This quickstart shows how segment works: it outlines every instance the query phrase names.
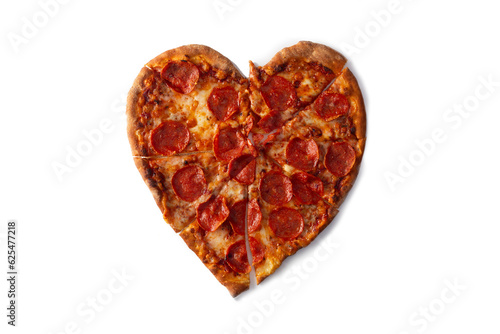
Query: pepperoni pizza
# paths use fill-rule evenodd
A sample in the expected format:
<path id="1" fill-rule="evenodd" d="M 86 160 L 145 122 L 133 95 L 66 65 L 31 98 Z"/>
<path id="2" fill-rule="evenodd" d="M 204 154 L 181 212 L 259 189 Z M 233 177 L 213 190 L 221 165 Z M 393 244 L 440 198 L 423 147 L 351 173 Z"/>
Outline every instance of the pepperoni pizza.
<path id="1" fill-rule="evenodd" d="M 139 73 L 130 91 L 127 104 L 128 134 L 135 163 L 158 205 L 166 221 L 234 297 L 249 288 L 253 266 L 258 284 L 275 271 L 284 259 L 307 245 L 330 223 L 355 180 L 364 150 L 366 119 L 362 96 L 354 75 L 345 66 L 346 58 L 327 46 L 310 42 L 301 42 L 277 53 L 268 64 L 259 67 L 250 62 L 250 78 L 245 78 L 232 62 L 213 49 L 200 45 L 188 45 L 167 51 L 147 63 Z"/>

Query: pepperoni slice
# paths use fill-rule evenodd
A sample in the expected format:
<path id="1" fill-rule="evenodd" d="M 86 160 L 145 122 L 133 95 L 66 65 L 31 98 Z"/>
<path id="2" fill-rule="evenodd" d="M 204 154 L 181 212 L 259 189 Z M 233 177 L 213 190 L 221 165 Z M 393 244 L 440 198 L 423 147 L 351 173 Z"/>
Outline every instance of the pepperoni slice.
<path id="1" fill-rule="evenodd" d="M 283 111 L 291 107 L 295 106 L 297 99 L 296 91 L 291 83 L 283 77 L 275 75 L 268 78 L 261 88 L 261 93 L 266 103 L 271 110 L 278 111 Z"/>
<path id="2" fill-rule="evenodd" d="M 233 87 L 228 86 L 224 87 L 218 87 L 213 89 L 208 99 L 207 104 L 209 109 L 216 117 L 220 121 L 225 121 L 229 119 L 234 113 L 238 111 L 239 107 L 238 97 L 238 93 Z"/>
<path id="3" fill-rule="evenodd" d="M 276 171 L 270 171 L 264 175 L 260 183 L 260 191 L 262 199 L 268 203 L 273 205 L 280 206 L 285 204 L 291 200 L 293 195 L 292 186 L 290 179 L 280 172 Z"/>
<path id="4" fill-rule="evenodd" d="M 229 165 L 229 175 L 231 179 L 234 179 L 240 183 L 244 184 L 249 185 L 253 183 L 255 179 L 255 175 L 256 163 L 255 157 L 249 154 L 244 154 L 232 160 Z"/>
<path id="5" fill-rule="evenodd" d="M 251 269 L 248 259 L 245 240 L 241 240 L 232 244 L 228 249 L 226 253 L 226 261 L 230 268 L 239 273 L 245 274 L 250 273 Z M 252 254 L 252 263 L 256 264 L 262 261 L 264 257 L 265 253 L 265 247 L 258 241 L 254 237 L 249 237 L 250 250 Z"/>
<path id="6" fill-rule="evenodd" d="M 300 172 L 292 175 L 291 179 L 293 191 L 293 193 L 299 202 L 307 205 L 314 204 L 320 201 L 322 197 L 324 189 L 322 181 L 318 178 L 312 175 L 305 173 Z"/>
<path id="7" fill-rule="evenodd" d="M 189 62 L 185 61 L 171 61 L 165 65 L 161 72 L 161 76 L 166 80 L 168 85 L 174 90 L 180 93 L 185 94 L 189 94 L 194 88 L 199 78 L 199 71 L 197 67 L 193 64 Z"/>
<path id="8" fill-rule="evenodd" d="M 214 142 L 214 152 L 216 157 L 220 160 L 225 162 L 229 162 L 233 159 L 239 156 L 245 145 L 245 139 L 237 129 L 228 127 L 221 130 L 215 135 Z"/>
<path id="9" fill-rule="evenodd" d="M 276 111 L 271 111 L 270 113 L 263 117 L 262 117 L 258 123 L 259 128 L 263 129 L 266 133 L 271 132 L 271 131 L 280 127 L 285 123 L 285 121 L 282 117 L 281 113 Z"/>
<path id="10" fill-rule="evenodd" d="M 272 211 L 269 217 L 269 226 L 275 235 L 283 239 L 290 240 L 297 238 L 301 234 L 303 230 L 304 225 L 304 221 L 302 215 L 296 210 L 291 208 L 283 207 Z"/>
<path id="11" fill-rule="evenodd" d="M 152 131 L 151 138 L 151 144 L 155 151 L 162 155 L 168 156 L 177 153 L 181 152 L 185 149 L 189 142 L 190 136 L 189 130 L 185 124 L 175 121 L 165 121 L 159 125 Z"/>
<path id="12" fill-rule="evenodd" d="M 345 142 L 338 142 L 330 146 L 325 157 L 325 166 L 334 176 L 338 177 L 342 177 L 348 174 L 352 168 L 354 164 L 356 159 L 356 155 L 354 150 L 351 145 Z"/>
<path id="13" fill-rule="evenodd" d="M 204 194 L 207 188 L 207 183 L 204 174 L 203 170 L 197 166 L 191 165 L 180 169 L 173 175 L 172 180 L 172 186 L 175 193 L 180 198 L 185 201 L 192 202 L 199 198 L 200 196 Z"/>
<path id="14" fill-rule="evenodd" d="M 246 274 L 251 272 L 251 268 L 249 264 L 246 248 L 245 240 L 241 240 L 236 242 L 229 246 L 226 253 L 226 262 L 230 268 L 239 273 Z"/>
<path id="15" fill-rule="evenodd" d="M 336 93 L 325 93 L 320 96 L 314 103 L 314 109 L 320 117 L 328 121 L 335 119 L 348 113 L 350 107 L 349 102 L 346 97 L 342 94 Z"/>
<path id="16" fill-rule="evenodd" d="M 316 143 L 313 139 L 301 139 L 296 137 L 291 140 L 288 144 L 286 148 L 286 155 L 287 163 L 294 167 L 305 171 L 309 171 L 315 168 L 317 164 L 319 157 L 319 152 L 318 147 Z"/>
<path id="17" fill-rule="evenodd" d="M 261 223 L 262 215 L 260 207 L 257 200 L 253 199 L 249 201 L 248 206 L 248 233 L 251 233 L 261 228 Z"/>
<path id="18" fill-rule="evenodd" d="M 265 252 L 265 246 L 260 243 L 259 241 L 254 238 L 249 236 L 249 241 L 250 249 L 252 256 L 252 264 L 256 264 L 261 262 L 264 258 Z"/>
<path id="19" fill-rule="evenodd" d="M 232 206 L 230 210 L 229 221 L 235 233 L 241 235 L 245 235 L 245 216 L 247 208 L 247 200 L 243 200 L 236 203 Z M 248 233 L 251 233 L 261 228 L 261 224 L 262 214 L 258 203 L 256 199 L 252 199 L 248 204 Z"/>
<path id="20" fill-rule="evenodd" d="M 197 209 L 197 220 L 200 226 L 205 230 L 211 232 L 215 231 L 227 218 L 229 215 L 229 211 L 225 197 L 221 196 L 216 196 L 212 195 L 207 201 L 199 205 Z"/>
<path id="21" fill-rule="evenodd" d="M 242 200 L 237 202 L 231 207 L 229 217 L 228 219 L 235 233 L 239 234 L 240 235 L 245 235 L 245 224 L 246 206 L 247 202 L 246 200 Z"/>

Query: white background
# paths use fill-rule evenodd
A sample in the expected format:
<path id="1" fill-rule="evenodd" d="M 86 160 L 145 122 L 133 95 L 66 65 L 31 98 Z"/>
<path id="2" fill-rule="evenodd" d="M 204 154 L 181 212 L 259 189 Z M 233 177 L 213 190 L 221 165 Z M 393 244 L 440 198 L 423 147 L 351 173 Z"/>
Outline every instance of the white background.
<path id="1" fill-rule="evenodd" d="M 498 7 L 490 0 L 460 1 L 401 0 L 395 10 L 389 1 L 283 1 L 221 0 L 227 11 L 217 11 L 214 1 L 70 1 L 57 7 L 45 23 L 40 3 L 34 0 L 2 1 L 0 7 L 1 39 L 0 206 L 1 278 L 6 272 L 5 230 L 8 218 L 19 221 L 19 265 L 18 328 L 6 326 L 7 284 L 0 279 L 1 333 L 341 333 L 496 333 L 500 332 L 499 189 L 500 56 Z M 260 286 L 234 300 L 163 220 L 133 163 L 125 131 L 123 98 L 144 63 L 167 49 L 190 43 L 208 44 L 234 61 L 247 74 L 249 59 L 264 65 L 275 52 L 300 40 L 313 40 L 343 51 L 360 82 L 365 98 L 368 117 L 368 140 L 360 177 L 336 219 L 314 243 L 294 256 Z M 108 123 L 107 133 L 89 148 L 91 152 L 58 179 L 53 164 L 65 164 L 69 152 L 85 144 L 85 132 L 96 131 L 102 122 Z M 398 175 L 401 159 L 414 162 L 392 188 L 385 177 Z M 415 141 L 428 141 L 440 128 L 444 141 L 427 146 L 427 156 L 418 147 Z M 472 111 L 463 117 L 449 109 L 466 103 Z M 41 26 L 23 37 L 26 20 Z M 129 277 L 125 284 L 114 280 L 115 273 L 124 271 Z M 489 78 L 497 83 L 490 91 L 480 82 Z M 383 24 L 377 22 L 375 13 L 385 13 L 392 8 L 390 17 L 382 15 Z M 10 40 L 15 35 L 26 39 L 16 47 Z M 97 312 L 86 303 L 97 297 Z M 337 248 L 328 254 L 332 240 Z M 458 283 L 455 293 L 447 288 Z M 482 99 L 474 98 L 477 89 Z M 273 298 L 280 295 L 279 305 Z"/>

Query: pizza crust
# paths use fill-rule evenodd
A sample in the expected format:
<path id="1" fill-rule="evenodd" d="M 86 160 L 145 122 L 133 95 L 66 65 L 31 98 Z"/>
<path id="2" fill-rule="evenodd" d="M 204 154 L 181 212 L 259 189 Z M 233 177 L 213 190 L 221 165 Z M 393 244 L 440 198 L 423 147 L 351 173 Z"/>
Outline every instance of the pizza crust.
<path id="1" fill-rule="evenodd" d="M 204 61 L 216 70 L 217 76 L 220 79 L 225 79 L 229 76 L 237 80 L 246 79 L 235 64 L 231 62 L 228 58 L 224 56 L 217 51 L 205 45 L 194 44 L 190 44 L 166 51 L 149 61 L 145 66 L 154 69 L 162 69 L 169 61 L 176 60 L 189 60 L 196 64 L 199 64 Z"/>
<path id="2" fill-rule="evenodd" d="M 354 114 L 351 114 L 356 130 L 355 134 L 358 139 L 362 139 L 366 138 L 366 112 L 363 97 L 360 88 L 356 79 L 353 73 L 347 68 L 345 68 L 342 74 L 337 79 L 341 85 L 350 91 L 349 94 L 352 96 L 357 108 Z M 361 149 L 364 150 L 364 140 Z"/>
<path id="3" fill-rule="evenodd" d="M 334 72 L 335 76 L 339 75 L 347 60 L 344 56 L 335 50 L 322 44 L 315 43 L 308 41 L 300 41 L 300 42 L 292 46 L 283 49 L 276 54 L 264 67 L 267 68 L 278 68 L 287 63 L 293 59 L 299 59 L 308 62 L 317 62 L 326 67 L 331 69 Z"/>
<path id="4" fill-rule="evenodd" d="M 354 147 L 356 151 L 356 160 L 353 167 L 348 175 L 344 177 L 343 183 L 335 207 L 339 208 L 352 188 L 357 178 L 365 148 L 366 140 L 366 112 L 363 97 L 360 88 L 356 79 L 352 72 L 346 67 L 343 72 L 337 79 L 343 88 L 349 90 L 349 94 L 356 105 L 355 111 L 351 115 L 353 124 L 356 130 L 355 135 L 357 139 L 357 145 Z"/>
<path id="5" fill-rule="evenodd" d="M 339 191 L 340 192 L 337 198 L 335 205 L 336 208 L 339 208 L 349 193 L 355 182 L 359 173 L 362 157 L 364 153 L 364 148 L 366 140 L 365 138 L 358 140 L 358 149 L 356 152 L 356 160 L 351 171 L 348 175 L 343 178 L 342 185 Z"/>
<path id="6" fill-rule="evenodd" d="M 164 216 L 167 209 L 167 204 L 166 206 L 167 199 L 165 195 L 164 186 L 163 182 L 157 182 L 155 178 L 152 177 L 153 171 L 149 163 L 149 160 L 141 158 L 134 158 L 134 162 L 145 183 L 146 183 L 152 194 L 156 203 Z"/>
<path id="7" fill-rule="evenodd" d="M 139 118 L 141 111 L 139 105 L 139 101 L 143 92 L 145 80 L 153 76 L 153 71 L 147 67 L 143 67 L 136 78 L 128 94 L 126 111 L 127 119 L 127 132 L 133 156 L 146 156 L 146 149 L 140 142 L 136 132 L 144 127 L 140 123 Z"/>

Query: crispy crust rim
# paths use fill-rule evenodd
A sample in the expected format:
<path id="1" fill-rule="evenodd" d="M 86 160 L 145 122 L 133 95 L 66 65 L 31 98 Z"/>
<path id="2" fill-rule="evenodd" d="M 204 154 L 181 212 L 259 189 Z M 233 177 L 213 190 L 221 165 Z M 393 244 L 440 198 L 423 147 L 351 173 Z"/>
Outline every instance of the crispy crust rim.
<path id="1" fill-rule="evenodd" d="M 349 175 L 347 176 L 348 178 L 347 182 L 342 186 L 341 192 L 337 202 L 335 208 L 339 209 L 342 204 L 349 193 L 355 182 L 359 173 L 360 168 L 362 159 L 364 152 L 364 146 L 367 139 L 358 140 L 360 150 L 357 154 L 355 163 Z"/>
<path id="2" fill-rule="evenodd" d="M 151 176 L 154 172 L 149 163 L 149 159 L 139 158 L 134 158 L 134 162 L 145 183 L 146 183 L 152 194 L 154 198 L 156 203 L 160 209 L 164 217 L 166 213 L 167 208 L 166 203 L 167 199 L 164 195 L 164 191 L 162 189 L 162 185 L 160 184 L 153 178 Z M 174 225 L 170 224 L 172 227 Z"/>
<path id="3" fill-rule="evenodd" d="M 141 95 L 144 88 L 144 80 L 153 75 L 153 71 L 147 67 L 143 67 L 136 78 L 128 94 L 127 99 L 126 113 L 127 117 L 127 133 L 133 156 L 139 156 L 143 155 L 142 153 L 145 149 L 140 143 L 136 134 L 136 131 L 140 129 L 139 124 L 138 117 L 139 109 L 139 99 Z"/>
<path id="4" fill-rule="evenodd" d="M 285 64 L 293 59 L 302 59 L 308 62 L 317 62 L 330 69 L 334 72 L 335 76 L 339 75 L 347 60 L 341 53 L 325 45 L 311 42 L 309 41 L 300 41 L 300 42 L 292 46 L 283 49 L 276 53 L 273 57 L 264 67 L 269 67 L 271 68 Z"/>
<path id="5" fill-rule="evenodd" d="M 356 102 L 358 109 L 356 113 L 352 116 L 354 124 L 356 128 L 356 137 L 360 140 L 366 138 L 366 113 L 364 101 L 362 93 L 357 81 L 354 75 L 349 69 L 350 68 L 345 68 L 341 76 L 336 79 L 341 79 L 345 82 L 342 84 L 352 90 L 352 95 Z M 364 152 L 364 141 L 361 148 Z"/>
<path id="6" fill-rule="evenodd" d="M 189 60 L 193 58 L 200 58 L 205 61 L 211 66 L 221 72 L 222 72 L 224 77 L 229 75 L 235 79 L 245 79 L 245 77 L 234 63 L 217 51 L 207 46 L 198 44 L 189 44 L 166 51 L 149 61 L 145 66 L 151 68 L 163 68 L 169 61 L 176 60 Z"/>
<path id="7" fill-rule="evenodd" d="M 356 136 L 358 144 L 358 149 L 356 153 L 356 161 L 350 173 L 349 173 L 347 182 L 343 185 L 339 199 L 336 205 L 337 208 L 339 208 L 352 188 L 358 176 L 361 164 L 365 149 L 366 141 L 366 111 L 363 97 L 357 81 L 353 73 L 348 68 L 344 68 L 343 74 L 336 79 L 342 78 L 344 86 L 352 90 L 352 95 L 358 108 L 354 115 L 351 116 L 356 129 Z"/>

